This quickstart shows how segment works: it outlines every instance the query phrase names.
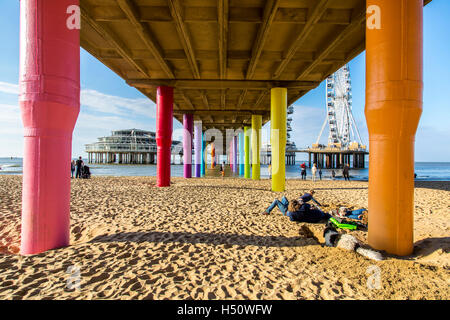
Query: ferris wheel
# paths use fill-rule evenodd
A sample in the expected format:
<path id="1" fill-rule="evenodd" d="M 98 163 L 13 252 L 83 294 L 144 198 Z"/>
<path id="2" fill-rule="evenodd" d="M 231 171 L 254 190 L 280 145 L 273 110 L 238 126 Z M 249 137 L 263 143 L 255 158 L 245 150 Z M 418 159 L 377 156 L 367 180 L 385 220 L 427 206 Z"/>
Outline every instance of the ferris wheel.
<path id="1" fill-rule="evenodd" d="M 318 144 L 327 122 L 329 128 L 328 145 L 338 145 L 342 148 L 347 148 L 353 140 L 357 137 L 360 144 L 362 144 L 362 142 L 358 128 L 352 114 L 352 94 L 350 74 L 348 63 L 333 74 L 327 77 L 326 82 L 326 104 L 327 114 L 321 130 L 316 142 Z"/>

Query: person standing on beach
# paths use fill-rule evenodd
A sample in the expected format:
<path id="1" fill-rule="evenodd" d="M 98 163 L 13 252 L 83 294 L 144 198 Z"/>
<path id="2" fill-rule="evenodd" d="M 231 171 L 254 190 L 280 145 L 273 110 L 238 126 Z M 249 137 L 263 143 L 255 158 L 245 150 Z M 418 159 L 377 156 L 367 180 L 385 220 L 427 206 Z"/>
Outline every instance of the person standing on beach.
<path id="1" fill-rule="evenodd" d="M 220 167 L 220 170 L 222 178 L 223 179 L 225 175 L 225 162 L 223 162 Z"/>
<path id="2" fill-rule="evenodd" d="M 333 169 L 331 173 L 332 175 L 332 180 L 335 180 L 335 172 Z"/>
<path id="3" fill-rule="evenodd" d="M 349 165 L 347 164 L 345 164 L 343 170 L 343 175 L 345 180 L 350 180 L 349 175 Z"/>
<path id="4" fill-rule="evenodd" d="M 322 171 L 320 167 L 318 172 L 320 180 L 322 180 Z"/>
<path id="5" fill-rule="evenodd" d="M 272 167 L 271 169 L 271 163 L 269 163 L 268 168 L 269 179 L 271 179 L 271 171 Z"/>
<path id="6" fill-rule="evenodd" d="M 301 169 L 301 178 L 302 180 L 306 180 L 306 167 L 305 163 L 303 163 L 300 165 Z"/>
<path id="7" fill-rule="evenodd" d="M 76 178 L 81 178 L 82 176 L 82 167 L 84 163 L 83 163 L 81 155 L 78 160 L 76 162 Z"/>
<path id="8" fill-rule="evenodd" d="M 315 182 L 316 180 L 316 176 L 317 168 L 315 163 L 314 162 L 312 169 L 311 168 L 312 177 L 312 181 Z"/>
<path id="9" fill-rule="evenodd" d="M 71 162 L 71 178 L 74 178 L 75 166 L 75 162 L 73 159 Z"/>

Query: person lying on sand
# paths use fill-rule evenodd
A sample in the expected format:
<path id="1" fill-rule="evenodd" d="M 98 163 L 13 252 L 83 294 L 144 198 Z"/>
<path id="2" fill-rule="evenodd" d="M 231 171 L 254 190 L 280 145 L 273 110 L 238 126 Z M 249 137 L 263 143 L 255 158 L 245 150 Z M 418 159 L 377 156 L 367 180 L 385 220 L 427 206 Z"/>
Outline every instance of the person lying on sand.
<path id="1" fill-rule="evenodd" d="M 282 214 L 288 216 L 291 221 L 306 222 L 315 223 L 325 219 L 329 219 L 331 217 L 328 213 L 324 213 L 324 212 L 318 209 L 312 209 L 310 204 L 299 201 L 295 199 L 289 202 L 285 196 L 281 200 L 275 199 L 271 205 L 262 213 L 265 215 L 269 215 L 272 210 L 277 206 L 282 213 Z"/>
<path id="2" fill-rule="evenodd" d="M 339 217 L 343 218 L 347 218 L 357 220 L 361 220 L 365 223 L 367 223 L 368 210 L 364 208 L 359 209 L 355 210 L 351 210 L 345 207 L 340 207 L 339 209 L 330 211 L 330 215 Z"/>

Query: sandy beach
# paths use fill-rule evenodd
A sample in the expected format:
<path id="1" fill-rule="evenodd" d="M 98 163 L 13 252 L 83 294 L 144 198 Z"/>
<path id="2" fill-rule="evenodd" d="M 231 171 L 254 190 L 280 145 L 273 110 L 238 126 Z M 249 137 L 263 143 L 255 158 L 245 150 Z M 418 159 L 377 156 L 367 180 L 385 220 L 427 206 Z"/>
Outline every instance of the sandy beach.
<path id="1" fill-rule="evenodd" d="M 269 180 L 254 181 L 234 178 L 219 179 L 209 178 L 194 179 L 172 178 L 173 185 L 168 188 L 156 188 L 156 177 L 95 177 L 90 180 L 72 180 L 71 219 L 71 246 L 28 257 L 18 255 L 20 239 L 21 176 L 0 176 L 0 299 L 351 299 L 449 299 L 450 261 L 449 254 L 450 182 L 416 182 L 415 197 L 415 251 L 413 255 L 401 259 L 389 256 L 383 261 L 371 261 L 353 252 L 323 246 L 313 234 L 322 232 L 324 226 L 291 222 L 276 209 L 270 217 L 261 214 L 274 198 L 285 195 L 289 200 L 314 186 L 316 197 L 328 210 L 342 205 L 355 208 L 367 207 L 367 182 L 319 181 L 314 184 L 310 181 L 288 180 L 286 193 L 271 193 Z M 370 289 L 367 284 L 374 266 L 379 267 L 381 284 L 379 289 Z M 67 286 L 73 279 L 73 270 L 79 270 L 79 288 Z M 358 237 L 364 240 L 365 233 L 358 230 Z"/>

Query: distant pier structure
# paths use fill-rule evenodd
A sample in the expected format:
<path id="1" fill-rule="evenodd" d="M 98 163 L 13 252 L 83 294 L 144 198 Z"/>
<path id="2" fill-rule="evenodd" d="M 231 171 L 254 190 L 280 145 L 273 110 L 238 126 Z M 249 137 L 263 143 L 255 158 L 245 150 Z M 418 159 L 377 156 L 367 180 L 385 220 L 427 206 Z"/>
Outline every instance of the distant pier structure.
<path id="1" fill-rule="evenodd" d="M 98 138 L 97 142 L 85 145 L 85 149 L 88 154 L 88 163 L 131 164 L 152 164 L 156 163 L 156 159 L 157 149 L 155 132 L 136 129 L 126 129 L 122 130 L 112 131 L 112 135 Z M 172 163 L 175 163 L 175 157 L 178 156 L 181 160 L 183 153 L 182 143 L 179 141 L 173 141 L 171 150 L 172 156 Z"/>
<path id="2" fill-rule="evenodd" d="M 326 108 L 327 114 L 318 137 L 315 144 L 310 148 L 298 151 L 308 153 L 309 163 L 310 168 L 314 162 L 318 168 L 342 168 L 346 164 L 353 168 L 357 169 L 365 167 L 365 155 L 368 154 L 366 147 L 363 143 L 357 126 L 352 113 L 352 96 L 350 72 L 348 63 L 333 74 L 327 77 L 326 82 Z M 328 126 L 328 145 L 318 144 L 326 126 Z"/>
<path id="3" fill-rule="evenodd" d="M 318 168 L 336 169 L 343 168 L 346 163 L 352 168 L 357 169 L 361 169 L 365 168 L 365 157 L 368 153 L 364 145 L 356 143 L 344 149 L 337 145 L 328 146 L 317 144 L 313 144 L 312 148 L 298 150 L 298 152 L 303 152 L 308 153 L 308 164 L 310 168 L 314 162 Z"/>

